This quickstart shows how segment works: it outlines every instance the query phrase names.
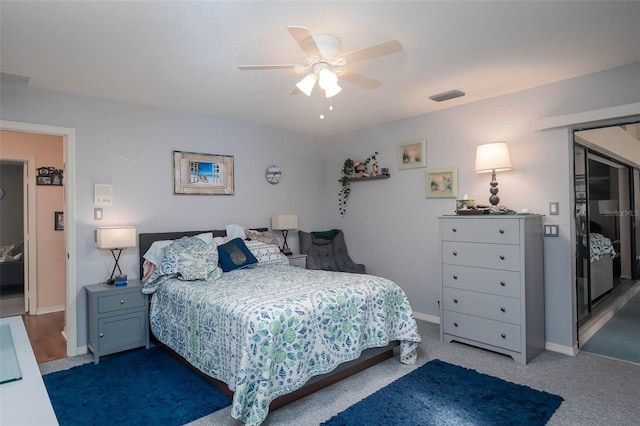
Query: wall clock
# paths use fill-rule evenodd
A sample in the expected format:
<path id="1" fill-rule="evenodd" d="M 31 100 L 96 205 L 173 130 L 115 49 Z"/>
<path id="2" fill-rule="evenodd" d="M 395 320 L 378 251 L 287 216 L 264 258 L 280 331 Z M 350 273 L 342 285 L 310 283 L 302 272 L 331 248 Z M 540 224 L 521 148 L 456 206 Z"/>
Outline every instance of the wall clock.
<path id="1" fill-rule="evenodd" d="M 271 184 L 278 184 L 281 178 L 281 172 L 280 168 L 276 165 L 271 165 L 267 167 L 265 175 L 267 181 Z"/>

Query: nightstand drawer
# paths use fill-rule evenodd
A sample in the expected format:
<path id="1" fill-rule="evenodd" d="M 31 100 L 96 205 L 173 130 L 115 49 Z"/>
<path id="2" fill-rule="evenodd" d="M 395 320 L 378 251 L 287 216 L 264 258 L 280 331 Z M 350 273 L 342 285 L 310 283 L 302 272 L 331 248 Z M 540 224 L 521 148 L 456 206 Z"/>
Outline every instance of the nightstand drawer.
<path id="1" fill-rule="evenodd" d="M 456 242 L 442 241 L 442 253 L 443 263 L 448 264 L 515 271 L 520 271 L 520 254 L 518 248 L 510 245 Z"/>
<path id="2" fill-rule="evenodd" d="M 456 336 L 468 339 L 517 352 L 521 352 L 521 327 L 516 325 L 493 320 L 476 317 L 455 312 L 445 311 L 444 316 L 444 333 L 450 335 L 449 337 Z"/>
<path id="3" fill-rule="evenodd" d="M 519 272 L 471 267 L 445 264 L 443 267 L 443 286 L 503 296 L 517 298 L 521 298 L 521 276 Z"/>
<path id="4" fill-rule="evenodd" d="M 520 299 L 516 299 L 507 297 L 450 288 L 443 288 L 443 306 L 445 310 L 453 311 L 470 315 L 506 322 L 520 326 L 521 316 Z"/>
<path id="5" fill-rule="evenodd" d="M 126 309 L 140 307 L 144 306 L 146 299 L 145 295 L 140 290 L 128 293 L 98 297 L 98 314 Z"/>
<path id="6" fill-rule="evenodd" d="M 441 228 L 442 240 L 486 243 L 509 244 L 520 244 L 519 228 L 519 224 L 517 220 L 501 219 L 470 219 L 465 220 L 455 219 L 443 219 Z"/>
<path id="7" fill-rule="evenodd" d="M 109 317 L 98 320 L 98 334 L 99 340 L 98 342 L 100 355 L 105 355 L 140 346 L 146 345 L 146 332 L 145 327 L 147 327 L 146 315 L 144 311 L 140 311 L 129 314 Z"/>
<path id="8" fill-rule="evenodd" d="M 298 255 L 294 255 L 288 256 L 290 266 L 294 266 L 304 268 L 306 268 L 306 263 L 307 255 L 301 254 L 296 254 Z"/>

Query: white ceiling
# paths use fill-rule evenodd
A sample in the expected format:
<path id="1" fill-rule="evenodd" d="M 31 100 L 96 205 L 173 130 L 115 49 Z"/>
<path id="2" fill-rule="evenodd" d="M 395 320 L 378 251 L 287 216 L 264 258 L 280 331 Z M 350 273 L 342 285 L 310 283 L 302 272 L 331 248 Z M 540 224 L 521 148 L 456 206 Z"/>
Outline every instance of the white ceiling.
<path id="1" fill-rule="evenodd" d="M 319 135 L 332 135 L 508 93 L 640 61 L 640 1 L 466 1 L 436 1 L 316 2 L 298 1 L 112 2 L 0 1 L 0 69 L 4 73 L 28 76 L 30 86 L 228 118 Z M 369 90 L 343 82 L 343 91 L 333 98 L 334 110 L 319 120 L 320 102 L 317 89 L 311 97 L 289 94 L 301 77 L 287 70 L 239 71 L 238 64 L 305 63 L 305 55 L 286 30 L 286 26 L 306 26 L 313 33 L 329 33 L 341 37 L 343 53 L 392 39 L 401 41 L 404 52 L 351 65 L 353 70 L 384 82 L 378 89 Z M 467 96 L 438 104 L 426 97 L 453 89 L 465 91 Z"/>

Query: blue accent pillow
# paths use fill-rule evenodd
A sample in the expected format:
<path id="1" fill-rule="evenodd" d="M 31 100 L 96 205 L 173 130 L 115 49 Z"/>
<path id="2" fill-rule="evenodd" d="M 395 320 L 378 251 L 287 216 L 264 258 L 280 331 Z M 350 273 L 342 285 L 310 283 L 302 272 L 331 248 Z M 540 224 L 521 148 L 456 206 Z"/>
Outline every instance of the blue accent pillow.
<path id="1" fill-rule="evenodd" d="M 225 244 L 218 246 L 219 264 L 224 272 L 228 272 L 236 269 L 245 267 L 259 262 L 247 247 L 241 238 L 235 238 Z"/>

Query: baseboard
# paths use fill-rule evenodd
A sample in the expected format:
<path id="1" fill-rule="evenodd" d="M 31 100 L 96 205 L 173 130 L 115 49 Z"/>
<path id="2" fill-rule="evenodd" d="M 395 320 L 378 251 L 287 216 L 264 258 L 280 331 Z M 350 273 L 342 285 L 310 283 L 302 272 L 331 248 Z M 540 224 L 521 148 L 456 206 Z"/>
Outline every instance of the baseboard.
<path id="1" fill-rule="evenodd" d="M 414 317 L 417 319 L 437 324 L 440 324 L 440 318 L 437 316 L 435 316 L 427 314 L 415 312 L 413 312 Z"/>
<path id="2" fill-rule="evenodd" d="M 65 311 L 65 305 L 57 305 L 59 306 L 55 306 L 40 308 L 37 309 L 36 314 L 37 315 L 47 314 L 56 312 Z"/>
<path id="3" fill-rule="evenodd" d="M 84 346 L 81 346 L 77 347 L 77 355 L 81 355 L 89 353 L 88 352 L 88 348 L 85 344 Z"/>
<path id="4" fill-rule="evenodd" d="M 577 347 L 570 347 L 549 342 L 545 342 L 545 350 L 547 350 L 571 356 L 575 356 L 576 355 L 578 351 Z"/>

